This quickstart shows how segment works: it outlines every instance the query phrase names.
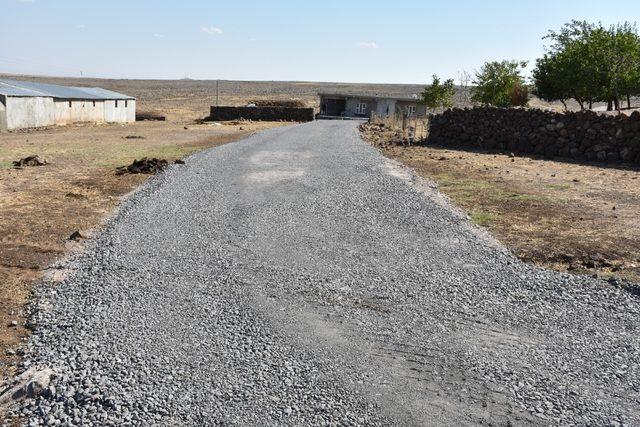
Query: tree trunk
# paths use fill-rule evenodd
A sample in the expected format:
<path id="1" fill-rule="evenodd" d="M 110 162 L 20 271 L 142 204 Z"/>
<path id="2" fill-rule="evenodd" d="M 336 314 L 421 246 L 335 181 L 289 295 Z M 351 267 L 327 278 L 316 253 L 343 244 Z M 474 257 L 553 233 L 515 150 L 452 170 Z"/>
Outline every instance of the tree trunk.
<path id="1" fill-rule="evenodd" d="M 628 94 L 626 95 L 627 103 L 627 108 L 630 109 L 631 109 L 630 95 Z"/>
<path id="2" fill-rule="evenodd" d="M 614 102 L 615 110 L 618 111 L 620 110 L 620 101 L 618 96 L 615 96 L 614 98 Z"/>
<path id="3" fill-rule="evenodd" d="M 608 100 L 607 103 L 607 111 L 612 111 L 613 109 L 613 105 L 612 100 Z"/>
<path id="4" fill-rule="evenodd" d="M 589 101 L 589 110 L 592 110 L 593 108 L 593 101 L 591 98 Z"/>
<path id="5" fill-rule="evenodd" d="M 563 104 L 564 108 L 564 109 L 565 114 L 568 110 L 568 108 L 565 100 L 562 99 L 559 101 Z"/>

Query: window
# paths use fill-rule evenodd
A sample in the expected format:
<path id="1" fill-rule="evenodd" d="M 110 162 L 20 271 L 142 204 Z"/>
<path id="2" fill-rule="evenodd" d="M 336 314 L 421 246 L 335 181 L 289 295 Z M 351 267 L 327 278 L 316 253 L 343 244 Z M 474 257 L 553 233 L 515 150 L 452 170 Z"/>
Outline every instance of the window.
<path id="1" fill-rule="evenodd" d="M 68 104 L 69 108 L 72 108 L 72 101 L 68 101 Z"/>
<path id="2" fill-rule="evenodd" d="M 358 114 L 362 115 L 366 114 L 367 108 L 367 104 L 365 103 L 358 103 L 356 106 L 356 111 L 355 109 L 356 114 Z"/>
<path id="3" fill-rule="evenodd" d="M 409 105 L 406 107 L 406 111 L 407 115 L 415 115 L 416 113 L 416 106 L 414 105 Z"/>
<path id="4" fill-rule="evenodd" d="M 96 107 L 96 101 L 93 101 L 93 107 Z"/>
<path id="5" fill-rule="evenodd" d="M 115 100 L 115 108 L 118 108 L 118 100 Z"/>
<path id="6" fill-rule="evenodd" d="M 125 108 L 129 107 L 128 106 L 128 100 L 125 100 Z"/>

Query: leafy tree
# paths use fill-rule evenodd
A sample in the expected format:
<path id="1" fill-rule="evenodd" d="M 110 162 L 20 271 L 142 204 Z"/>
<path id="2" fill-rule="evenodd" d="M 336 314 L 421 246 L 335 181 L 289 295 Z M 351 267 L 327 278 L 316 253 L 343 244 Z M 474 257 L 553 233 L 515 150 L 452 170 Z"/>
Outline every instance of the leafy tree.
<path id="1" fill-rule="evenodd" d="M 451 108 L 454 104 L 454 97 L 456 92 L 453 79 L 446 80 L 441 84 L 440 79 L 437 75 L 433 75 L 431 84 L 425 88 L 421 95 L 422 100 L 428 108 L 433 110 L 441 108 L 442 109 Z"/>
<path id="2" fill-rule="evenodd" d="M 620 98 L 625 95 L 630 105 L 630 96 L 640 93 L 640 42 L 635 25 L 625 23 L 606 28 L 600 24 L 591 24 L 585 21 L 572 21 L 561 28 L 558 32 L 550 31 L 545 38 L 551 40 L 552 44 L 543 58 L 537 60 L 533 74 L 534 90 L 538 96 L 548 101 L 559 100 L 563 102 L 572 97 L 584 108 L 588 102 L 590 109 L 594 101 L 608 102 L 611 107 L 620 108 Z"/>
<path id="3" fill-rule="evenodd" d="M 572 76 L 563 68 L 565 65 L 559 55 L 544 55 L 543 57 L 536 60 L 536 68 L 532 71 L 533 93 L 540 98 L 546 101 L 560 101 L 567 112 L 567 106 L 566 101 L 574 96 L 569 90 L 570 84 L 567 80 Z"/>
<path id="4" fill-rule="evenodd" d="M 484 64 L 480 71 L 476 73 L 476 86 L 473 91 L 472 100 L 482 104 L 500 107 L 521 106 L 526 105 L 527 99 L 522 97 L 523 93 L 526 88 L 521 72 L 527 63 L 519 61 L 492 61 Z"/>

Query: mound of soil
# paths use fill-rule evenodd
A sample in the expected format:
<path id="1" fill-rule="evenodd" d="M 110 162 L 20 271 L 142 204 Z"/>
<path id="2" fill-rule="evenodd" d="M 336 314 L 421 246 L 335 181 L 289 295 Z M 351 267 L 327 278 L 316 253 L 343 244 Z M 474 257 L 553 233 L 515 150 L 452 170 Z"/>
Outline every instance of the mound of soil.
<path id="1" fill-rule="evenodd" d="M 159 113 L 153 112 L 136 112 L 136 121 L 166 121 L 166 116 L 163 115 Z"/>
<path id="2" fill-rule="evenodd" d="M 362 123 L 359 127 L 362 134 L 368 142 L 377 147 L 382 147 L 398 145 L 408 145 L 408 142 L 403 137 L 401 130 L 381 123 Z"/>
<path id="3" fill-rule="evenodd" d="M 130 174 L 154 174 L 163 171 L 168 165 L 168 161 L 164 159 L 152 158 L 150 159 L 145 157 L 138 160 L 134 160 L 130 165 L 117 168 L 116 173 L 117 175 Z"/>
<path id="4" fill-rule="evenodd" d="M 17 161 L 13 161 L 13 166 L 17 168 L 23 167 L 40 166 L 45 166 L 48 162 L 36 155 L 32 155 L 34 156 L 29 156 L 21 159 Z"/>

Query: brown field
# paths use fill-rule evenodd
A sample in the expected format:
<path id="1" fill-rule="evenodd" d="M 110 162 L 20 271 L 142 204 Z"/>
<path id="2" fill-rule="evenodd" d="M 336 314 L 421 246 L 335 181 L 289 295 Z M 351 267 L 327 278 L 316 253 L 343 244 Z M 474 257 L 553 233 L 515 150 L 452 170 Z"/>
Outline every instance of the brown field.
<path id="1" fill-rule="evenodd" d="M 413 169 L 421 176 L 438 183 L 440 191 L 466 212 L 476 224 L 486 228 L 521 259 L 556 270 L 605 276 L 618 276 L 640 283 L 640 222 L 637 217 L 640 210 L 640 169 L 623 169 L 619 166 L 587 165 L 492 153 L 455 150 L 431 146 L 401 146 L 387 143 L 393 137 L 389 134 L 368 131 L 364 133 L 366 139 L 378 147 L 384 155 L 400 161 Z"/>

